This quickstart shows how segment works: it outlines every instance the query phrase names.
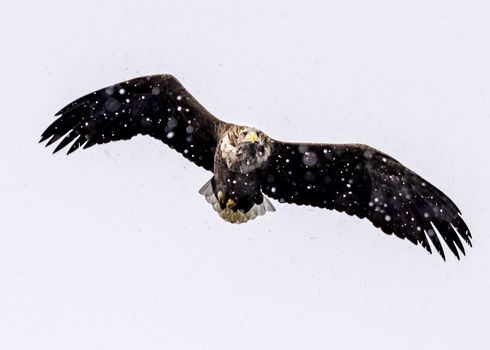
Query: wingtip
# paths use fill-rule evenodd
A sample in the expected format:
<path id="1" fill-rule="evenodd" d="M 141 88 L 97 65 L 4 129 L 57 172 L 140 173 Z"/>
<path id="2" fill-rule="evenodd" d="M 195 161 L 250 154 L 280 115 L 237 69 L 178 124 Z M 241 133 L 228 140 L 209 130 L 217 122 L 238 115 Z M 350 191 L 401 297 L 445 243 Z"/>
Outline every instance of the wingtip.
<path id="1" fill-rule="evenodd" d="M 445 253 L 442 247 L 441 245 L 441 247 L 437 248 L 439 247 L 436 247 L 436 250 L 443 260 L 446 261 L 446 258 Z"/>
<path id="2" fill-rule="evenodd" d="M 47 129 L 41 134 L 40 138 L 39 143 L 41 143 L 47 140 L 52 136 L 54 135 L 48 131 L 49 129 L 49 128 Z"/>
<path id="3" fill-rule="evenodd" d="M 455 255 L 458 260 L 460 260 L 460 257 L 459 252 L 457 248 L 454 244 L 454 242 L 448 243 L 450 242 L 449 240 L 445 240 L 447 245 L 448 245 L 452 253 Z"/>
<path id="4" fill-rule="evenodd" d="M 61 144 L 58 144 L 56 148 L 53 150 L 53 154 L 57 153 L 59 151 L 63 148 L 64 148 L 64 147 L 63 143 L 59 143 Z"/>

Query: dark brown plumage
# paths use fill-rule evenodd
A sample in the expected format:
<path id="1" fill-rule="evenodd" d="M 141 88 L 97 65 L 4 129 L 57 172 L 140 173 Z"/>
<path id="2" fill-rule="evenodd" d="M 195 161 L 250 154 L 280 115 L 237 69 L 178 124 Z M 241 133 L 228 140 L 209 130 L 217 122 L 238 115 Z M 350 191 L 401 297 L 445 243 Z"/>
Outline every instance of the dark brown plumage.
<path id="1" fill-rule="evenodd" d="M 47 146 L 61 139 L 54 152 L 58 151 L 71 143 L 68 154 L 81 147 L 85 148 L 113 141 L 129 139 L 139 134 L 151 136 L 162 141 L 184 155 L 188 159 L 208 170 L 213 170 L 215 148 L 218 141 L 218 130 L 226 125 L 211 114 L 193 98 L 172 75 L 157 75 L 134 79 L 111 86 L 86 95 L 69 104 L 57 113 L 60 117 L 49 126 L 42 135 L 41 142 L 48 139 Z"/>
<path id="2" fill-rule="evenodd" d="M 47 145 L 60 141 L 55 152 L 71 144 L 68 153 L 97 144 L 128 139 L 139 134 L 152 136 L 162 141 L 196 164 L 214 173 L 213 177 L 200 191 L 226 221 L 241 223 L 275 209 L 265 195 L 283 202 L 332 209 L 369 220 L 383 231 L 421 245 L 431 253 L 431 245 L 445 258 L 441 237 L 458 259 L 460 253 L 465 254 L 462 240 L 471 246 L 471 235 L 456 205 L 438 189 L 391 157 L 369 146 L 357 144 L 303 144 L 276 141 L 254 128 L 229 124 L 217 119 L 195 100 L 172 75 L 156 75 L 131 80 L 91 93 L 70 104 L 57 113 L 58 118 L 42 134 L 41 141 L 48 140 Z"/>

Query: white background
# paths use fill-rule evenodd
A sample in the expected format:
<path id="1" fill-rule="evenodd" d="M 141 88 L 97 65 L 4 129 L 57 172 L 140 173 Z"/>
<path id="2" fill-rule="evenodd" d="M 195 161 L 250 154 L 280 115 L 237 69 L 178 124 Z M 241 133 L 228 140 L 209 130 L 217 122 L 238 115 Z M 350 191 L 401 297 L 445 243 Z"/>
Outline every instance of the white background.
<path id="1" fill-rule="evenodd" d="M 490 6 L 487 1 L 325 1 L 310 2 L 148 1 L 15 1 L 2 8 L 0 37 L 2 41 L 1 125 L 0 276 L 0 349 L 15 349 L 488 349 L 490 345 L 490 243 L 489 228 L 490 70 Z M 241 227 L 223 222 L 197 192 L 211 175 L 156 140 L 141 137 L 79 151 L 68 157 L 61 153 L 54 156 L 37 141 L 57 110 L 81 95 L 122 80 L 153 73 L 173 73 L 199 101 L 220 118 L 261 128 L 273 137 L 286 140 L 367 143 L 390 154 L 438 186 L 458 204 L 474 236 L 474 246 L 460 262 L 450 256 L 447 262 L 395 237 L 388 237 L 365 221 L 325 210 L 276 204 L 278 210 Z"/>

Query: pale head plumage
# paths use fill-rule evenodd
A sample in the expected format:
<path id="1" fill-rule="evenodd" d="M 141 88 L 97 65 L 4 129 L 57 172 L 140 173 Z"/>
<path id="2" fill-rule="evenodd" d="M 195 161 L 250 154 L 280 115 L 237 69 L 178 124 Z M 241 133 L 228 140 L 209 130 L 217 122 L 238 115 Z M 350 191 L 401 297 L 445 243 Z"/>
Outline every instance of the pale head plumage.
<path id="1" fill-rule="evenodd" d="M 243 126 L 233 126 L 226 131 L 219 146 L 220 147 L 221 155 L 225 161 L 228 168 L 233 171 L 241 173 L 246 173 L 259 168 L 265 164 L 271 153 L 271 139 L 263 132 L 254 128 Z"/>

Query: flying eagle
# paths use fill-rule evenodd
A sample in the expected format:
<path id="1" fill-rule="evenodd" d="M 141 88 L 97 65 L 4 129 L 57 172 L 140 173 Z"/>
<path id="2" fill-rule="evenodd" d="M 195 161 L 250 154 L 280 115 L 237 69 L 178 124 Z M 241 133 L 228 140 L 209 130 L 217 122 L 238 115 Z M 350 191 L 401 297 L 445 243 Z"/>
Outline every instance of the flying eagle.
<path id="1" fill-rule="evenodd" d="M 127 140 L 139 134 L 152 136 L 176 150 L 189 160 L 213 173 L 213 177 L 201 188 L 200 192 L 224 220 L 234 223 L 243 223 L 275 209 L 267 197 L 274 198 L 280 202 L 307 205 L 335 210 L 367 219 L 384 232 L 421 245 L 431 253 L 430 240 L 439 254 L 445 259 L 440 236 L 459 260 L 459 252 L 465 254 L 462 239 L 471 247 L 471 235 L 456 205 L 441 191 L 390 156 L 369 146 L 360 144 L 330 144 L 285 142 L 274 140 L 256 128 L 226 123 L 216 118 L 188 93 L 173 75 L 154 75 L 129 80 L 91 93 L 71 103 L 57 113 L 58 118 L 43 132 L 40 143 L 48 139 L 47 146 L 59 140 L 55 153 L 69 144 L 68 154 L 78 149 L 119 140 Z"/>

